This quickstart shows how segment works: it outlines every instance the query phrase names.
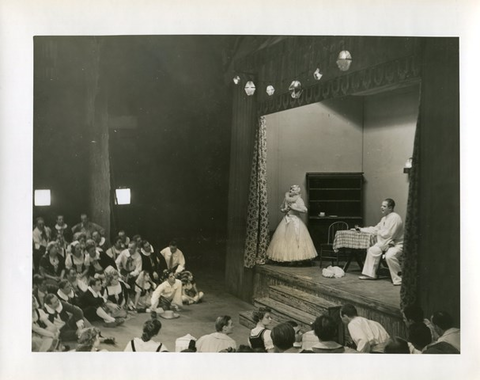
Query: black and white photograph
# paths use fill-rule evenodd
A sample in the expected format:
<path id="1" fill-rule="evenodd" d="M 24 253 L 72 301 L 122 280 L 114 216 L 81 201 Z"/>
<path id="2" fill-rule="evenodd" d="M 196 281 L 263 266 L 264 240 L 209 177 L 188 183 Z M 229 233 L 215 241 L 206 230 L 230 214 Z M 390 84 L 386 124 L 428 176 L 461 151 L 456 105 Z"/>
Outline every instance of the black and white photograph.
<path id="1" fill-rule="evenodd" d="M 478 160 L 466 156 L 474 151 L 472 122 L 464 110 L 474 111 L 471 95 L 464 96 L 467 58 L 472 59 L 470 23 L 480 7 L 446 1 L 440 16 L 456 20 L 443 32 L 435 18 L 427 29 L 417 28 L 422 12 L 393 31 L 385 19 L 377 20 L 383 28 L 353 27 L 330 20 L 322 28 L 299 22 L 306 9 L 289 17 L 290 6 L 278 4 L 278 9 L 261 7 L 254 16 L 242 5 L 176 5 L 170 9 L 144 2 L 156 12 L 142 18 L 147 9 L 134 8 L 129 19 L 126 4 L 116 10 L 102 3 L 97 14 L 118 15 L 110 28 L 80 6 L 21 7 L 9 4 L 4 7 L 18 24 L 12 33 L 30 20 L 35 9 L 62 27 L 34 18 L 39 25 L 17 35 L 7 36 L 1 67 L 8 86 L 0 89 L 5 118 L 2 129 L 2 244 L 5 260 L 2 264 L 2 324 L 6 333 L 0 356 L 5 378 L 61 378 L 162 375 L 197 378 L 301 377 L 366 378 L 393 371 L 391 378 L 451 378 L 454 366 L 466 379 L 476 374 L 472 342 L 477 336 L 470 313 L 478 308 L 474 301 L 472 236 L 465 235 L 477 208 L 471 169 Z M 204 26 L 199 20 L 217 9 L 218 26 Z M 75 8 L 90 16 L 85 21 L 71 13 Z M 401 8 L 392 1 L 389 17 Z M 376 8 L 372 1 L 360 13 Z M 8 73 L 24 80 L 12 83 Z M 165 23 L 156 26 L 156 13 Z M 312 9 L 331 4 L 323 0 Z M 23 53 L 27 64 L 13 53 Z M 343 14 L 334 6 L 331 14 Z"/>

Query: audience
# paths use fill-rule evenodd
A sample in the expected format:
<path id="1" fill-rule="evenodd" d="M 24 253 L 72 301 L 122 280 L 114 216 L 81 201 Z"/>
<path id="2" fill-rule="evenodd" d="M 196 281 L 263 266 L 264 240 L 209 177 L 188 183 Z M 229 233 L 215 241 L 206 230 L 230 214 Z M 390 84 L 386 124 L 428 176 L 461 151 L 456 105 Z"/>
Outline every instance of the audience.
<path id="1" fill-rule="evenodd" d="M 271 331 L 267 327 L 272 323 L 271 310 L 268 308 L 264 308 L 262 307 L 257 310 L 253 312 L 253 319 L 257 326 L 250 331 L 249 339 L 249 343 L 252 348 L 255 352 L 274 352 L 274 347 L 273 342 L 271 338 Z"/>
<path id="2" fill-rule="evenodd" d="M 357 348 L 357 351 L 362 352 L 370 352 L 383 353 L 389 338 L 388 334 L 381 324 L 375 321 L 369 320 L 363 317 L 358 316 L 356 308 L 350 304 L 346 304 L 340 309 L 340 314 L 342 321 L 347 327 L 351 337 Z"/>
<path id="3" fill-rule="evenodd" d="M 217 318 L 215 325 L 216 332 L 211 334 L 200 337 L 196 343 L 196 347 L 198 352 L 219 352 L 225 350 L 230 350 L 231 351 L 236 349 L 236 343 L 233 339 L 228 336 L 233 332 L 233 322 L 230 316 L 226 315 Z"/>
<path id="4" fill-rule="evenodd" d="M 274 347 L 274 352 L 279 353 L 297 353 L 298 349 L 293 347 L 295 340 L 295 331 L 291 324 L 287 323 L 282 323 L 275 326 L 271 331 L 271 336 Z"/>
<path id="5" fill-rule="evenodd" d="M 151 312 L 152 318 L 144 323 L 142 336 L 131 339 L 123 350 L 133 352 L 167 352 L 168 348 L 152 339 L 160 333 L 162 325 L 157 316 L 169 319 L 179 317 L 173 312 L 181 310 L 183 304 L 189 305 L 200 302 L 205 293 L 198 291 L 192 272 L 185 270 L 185 259 L 176 242 L 172 242 L 157 255 L 152 245 L 137 234 L 130 239 L 121 230 L 108 250 L 103 229 L 88 220 L 86 215 L 82 213 L 82 222 L 73 227 L 72 243 L 66 247 L 66 238 L 70 231 L 62 215 L 58 215 L 54 229 L 54 237 L 42 218 L 37 218 L 33 233 L 34 255 L 34 269 L 32 299 L 32 352 L 46 352 L 70 350 L 62 342 L 79 340 L 76 351 L 97 351 L 100 343 L 115 344 L 115 338 L 103 338 L 99 329 L 91 326 L 89 321 L 103 323 L 103 327 L 116 327 L 138 312 Z M 454 326 L 452 317 L 445 311 L 434 312 L 430 321 L 424 318 L 423 311 L 418 305 L 405 307 L 402 311 L 408 334 L 408 341 L 397 336 L 391 338 L 379 323 L 359 316 L 355 307 L 348 303 L 340 309 L 341 320 L 346 326 L 357 350 L 338 344 L 338 323 L 328 315 L 320 315 L 311 326 L 313 330 L 303 333 L 295 320 L 278 324 L 269 330 L 273 323 L 270 308 L 262 307 L 254 311 L 252 315 L 256 325 L 250 332 L 247 344 L 238 345 L 229 335 L 233 332 L 233 321 L 229 315 L 218 317 L 215 323 L 216 332 L 203 336 L 196 342 L 193 338 L 183 352 L 265 352 L 288 353 L 305 352 L 318 353 L 342 353 L 365 352 L 445 354 L 460 353 L 460 330 Z"/>
<path id="6" fill-rule="evenodd" d="M 145 321 L 143 328 L 143 332 L 141 338 L 135 338 L 130 341 L 126 346 L 124 350 L 126 352 L 168 352 L 168 349 L 161 343 L 157 342 L 151 339 L 159 334 L 162 326 L 161 322 L 157 319 L 153 319 Z"/>

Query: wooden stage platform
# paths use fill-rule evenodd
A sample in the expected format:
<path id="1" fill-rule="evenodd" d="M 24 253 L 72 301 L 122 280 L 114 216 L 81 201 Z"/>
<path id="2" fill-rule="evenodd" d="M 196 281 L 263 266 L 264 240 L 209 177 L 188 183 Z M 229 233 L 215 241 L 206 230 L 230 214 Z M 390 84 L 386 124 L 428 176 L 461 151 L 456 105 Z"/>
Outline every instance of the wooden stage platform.
<path id="1" fill-rule="evenodd" d="M 349 271 L 344 278 L 323 278 L 320 267 L 287 267 L 272 265 L 255 266 L 254 285 L 254 294 L 252 302 L 255 306 L 269 306 L 273 311 L 273 316 L 277 323 L 288 320 L 294 320 L 302 326 L 304 330 L 308 330 L 310 324 L 319 314 L 326 313 L 338 318 L 339 307 L 346 303 L 351 303 L 357 308 L 359 315 L 377 321 L 382 324 L 391 336 L 407 337 L 400 309 L 400 287 L 392 284 L 389 278 L 381 278 L 375 281 L 362 280 L 358 278 L 360 271 Z M 254 324 L 249 310 L 240 314 L 240 320 L 242 324 L 251 328 Z M 342 327 L 338 339 L 342 340 L 346 331 Z"/>

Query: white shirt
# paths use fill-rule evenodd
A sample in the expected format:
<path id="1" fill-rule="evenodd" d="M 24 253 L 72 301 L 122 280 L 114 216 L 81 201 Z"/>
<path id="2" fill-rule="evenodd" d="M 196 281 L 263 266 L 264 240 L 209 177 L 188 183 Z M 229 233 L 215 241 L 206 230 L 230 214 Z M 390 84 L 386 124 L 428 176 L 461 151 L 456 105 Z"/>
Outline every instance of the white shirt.
<path id="1" fill-rule="evenodd" d="M 140 338 L 135 338 L 133 339 L 135 348 L 135 352 L 157 352 L 157 350 L 161 343 L 151 340 L 145 342 Z M 131 341 L 129 341 L 126 346 L 124 350 L 124 352 L 133 352 L 132 348 Z M 168 352 L 168 350 L 164 344 L 162 344 L 162 345 L 159 352 Z"/>
<path id="2" fill-rule="evenodd" d="M 348 330 L 353 340 L 357 346 L 357 351 L 362 352 L 383 352 L 386 345 L 389 339 L 389 335 L 380 323 L 362 317 L 356 316 L 348 323 Z"/>
<path id="3" fill-rule="evenodd" d="M 169 300 L 178 305 L 182 305 L 182 301 L 181 297 L 182 293 L 182 283 L 180 280 L 176 279 L 174 284 L 172 285 L 167 281 L 165 281 L 158 286 L 153 293 L 151 299 L 151 308 L 154 309 L 158 306 L 158 302 L 161 296 L 162 296 Z"/>
<path id="4" fill-rule="evenodd" d="M 447 330 L 446 330 L 442 336 L 436 341 L 439 342 L 445 342 L 450 344 L 454 347 L 459 351 L 460 351 L 460 329 L 456 328 L 451 328 Z"/>
<path id="5" fill-rule="evenodd" d="M 165 259 L 167 266 L 168 270 L 169 269 L 178 265 L 178 269 L 177 267 L 176 272 L 177 274 L 185 269 L 186 262 L 183 253 L 177 247 L 177 249 L 173 254 L 172 266 L 170 268 L 170 260 L 172 256 L 172 253 L 169 246 L 166 248 L 159 252 Z"/>
<path id="6" fill-rule="evenodd" d="M 377 243 L 374 245 L 381 247 L 383 251 L 387 250 L 391 242 L 395 246 L 403 246 L 403 223 L 401 218 L 396 212 L 392 212 L 382 218 L 378 224 L 374 227 L 368 227 L 359 229 L 363 232 L 373 233 L 377 235 Z"/>
<path id="7" fill-rule="evenodd" d="M 197 352 L 219 352 L 226 349 L 231 348 L 236 349 L 236 342 L 225 334 L 220 332 L 216 332 L 211 334 L 202 336 L 196 343 Z"/>
<path id="8" fill-rule="evenodd" d="M 133 261 L 132 264 L 134 269 L 130 272 L 130 275 L 134 277 L 139 275 L 139 274 L 142 270 L 142 260 L 141 255 L 140 253 L 136 251 L 132 256 L 129 251 L 130 250 L 127 249 L 123 250 L 115 261 L 117 266 L 118 270 L 121 271 L 121 269 L 129 270 L 130 269 L 126 267 L 128 259 L 131 257 Z"/>

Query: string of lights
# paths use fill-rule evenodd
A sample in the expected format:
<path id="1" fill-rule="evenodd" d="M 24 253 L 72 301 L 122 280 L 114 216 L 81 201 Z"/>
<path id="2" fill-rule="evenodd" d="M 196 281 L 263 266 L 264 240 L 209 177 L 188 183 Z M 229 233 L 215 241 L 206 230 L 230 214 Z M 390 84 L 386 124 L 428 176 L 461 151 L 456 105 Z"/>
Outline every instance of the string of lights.
<path id="1" fill-rule="evenodd" d="M 256 88 L 255 82 L 263 86 L 266 86 L 266 93 L 270 96 L 274 95 L 275 91 L 273 84 L 276 81 L 263 79 L 261 82 L 254 79 L 255 74 L 251 73 L 237 73 L 233 78 L 233 83 L 238 86 L 242 81 L 242 75 L 246 81 L 244 89 L 248 97 L 254 95 Z M 342 50 L 337 57 L 337 67 L 342 71 L 348 71 L 352 62 L 352 56 L 348 50 Z M 302 85 L 299 80 L 295 79 L 291 83 L 288 89 L 293 99 L 296 99 L 300 97 L 303 92 Z M 313 73 L 314 80 L 319 81 L 323 78 L 323 72 L 318 66 Z M 297 79 L 306 75 L 311 71 L 309 70 L 297 74 Z M 295 73 L 296 71 L 296 61 L 295 63 Z"/>

